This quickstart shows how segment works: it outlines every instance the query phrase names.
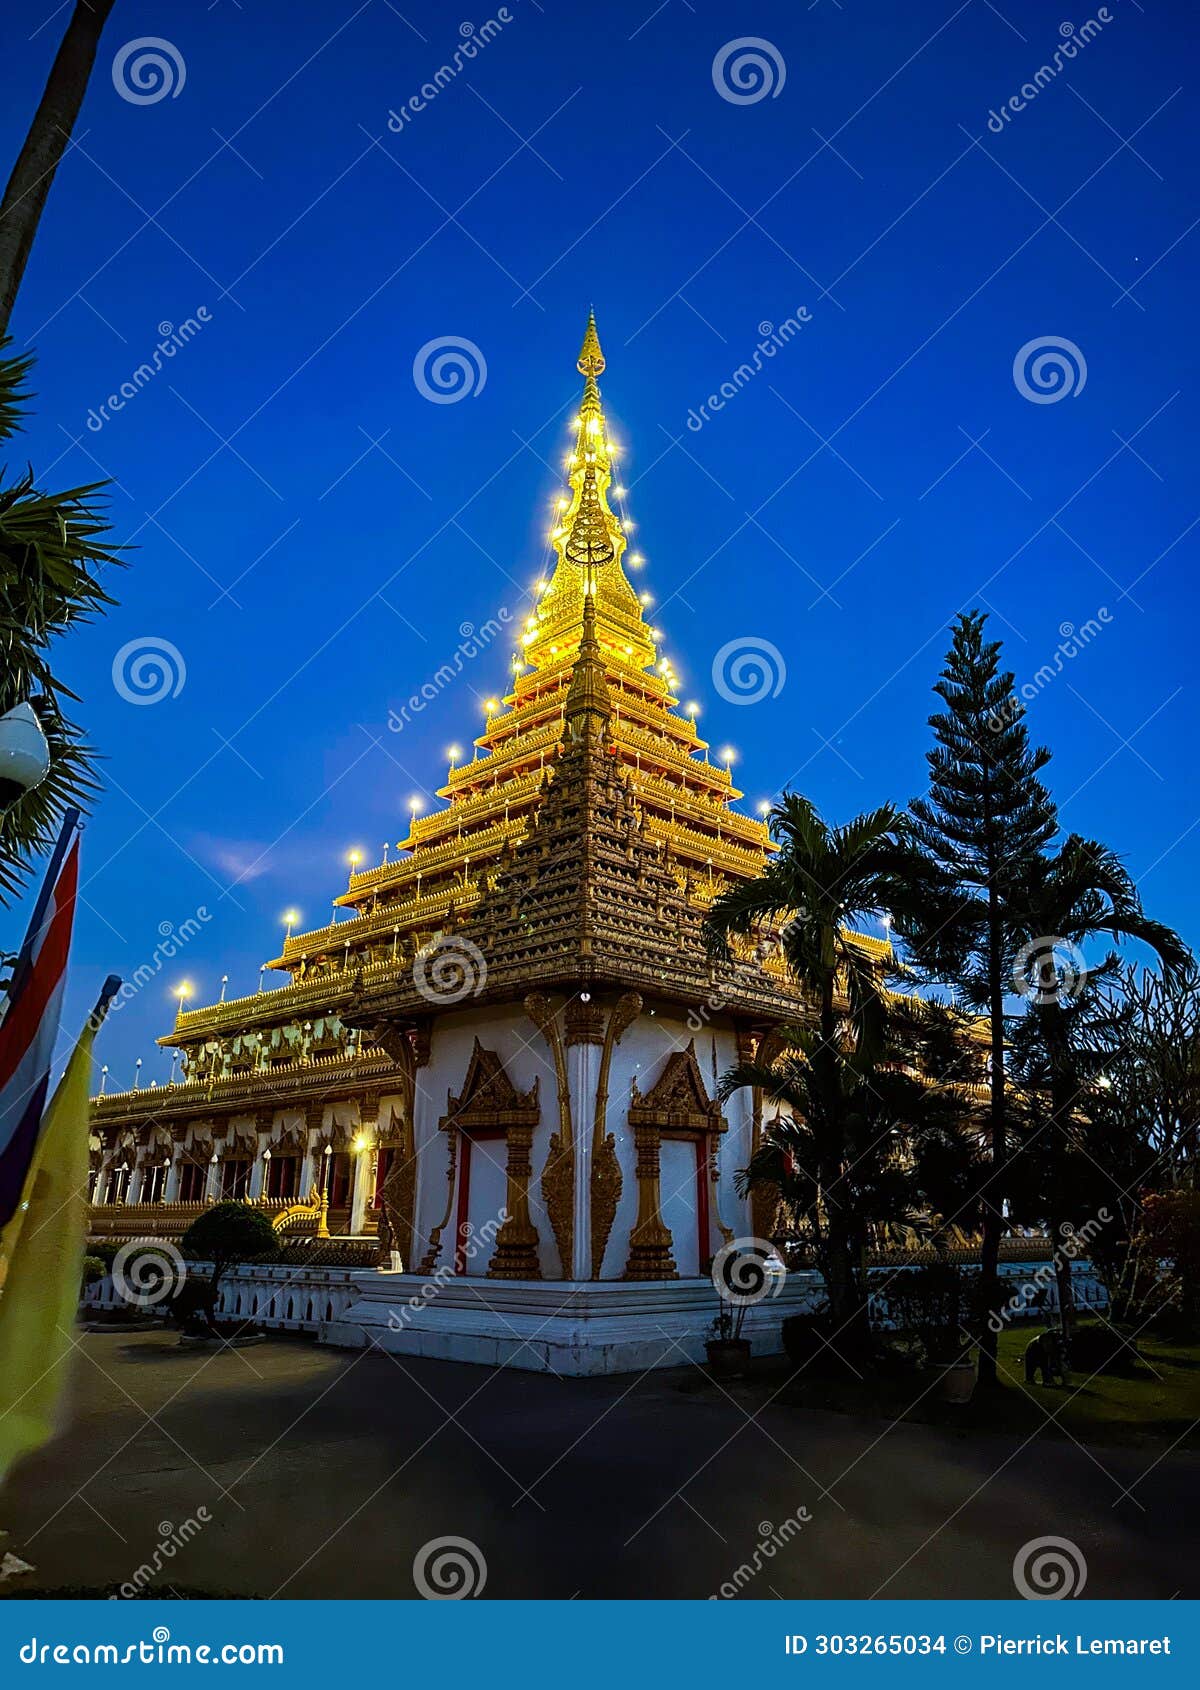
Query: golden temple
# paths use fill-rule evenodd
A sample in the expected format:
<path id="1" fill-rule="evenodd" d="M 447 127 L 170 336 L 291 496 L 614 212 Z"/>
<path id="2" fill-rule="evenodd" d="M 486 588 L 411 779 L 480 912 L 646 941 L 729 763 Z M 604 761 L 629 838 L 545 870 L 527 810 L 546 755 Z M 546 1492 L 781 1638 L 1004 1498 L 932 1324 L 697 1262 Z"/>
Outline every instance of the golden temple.
<path id="1" fill-rule="evenodd" d="M 582 1126 L 563 1051 L 576 1044 L 604 1046 L 606 1063 L 631 1016 L 674 1031 L 662 1051 L 677 1054 L 711 1029 L 711 1067 L 730 1061 L 805 1012 L 768 934 L 742 946 L 717 974 L 701 928 L 712 901 L 729 882 L 756 876 L 774 848 L 765 822 L 741 812 L 730 768 L 711 762 L 693 710 L 681 709 L 672 665 L 626 570 L 637 567 L 599 384 L 606 362 L 591 314 L 576 365 L 584 381 L 550 543 L 554 561 L 521 634 L 508 694 L 491 701 L 471 758 L 451 765 L 433 813 L 412 818 L 398 858 L 352 873 L 331 925 L 293 934 L 268 966 L 287 979 L 273 990 L 182 1011 L 160 1043 L 181 1053 L 182 1079 L 168 1087 L 110 1093 L 94 1101 L 94 1229 L 102 1236 L 149 1230 L 173 1234 L 217 1196 L 249 1196 L 281 1208 L 324 1181 L 333 1233 L 373 1231 L 391 1166 L 404 1260 L 431 1259 L 433 1228 L 418 1221 L 418 1164 L 455 1110 L 422 1127 L 419 1097 L 439 1028 L 471 1024 L 476 1044 L 509 1014 L 521 1014 L 551 1050 L 558 1109 L 543 1126 L 569 1169 Z M 572 1278 L 571 1248 L 552 1178 L 543 1191 L 564 1278 Z M 696 1104 L 691 1117 L 705 1147 L 722 1126 L 716 1105 Z M 595 1142 L 602 1147 L 608 1101 L 595 1089 Z M 516 1258 L 535 1271 L 533 1245 Z M 862 939 L 883 960 L 887 942 Z"/>

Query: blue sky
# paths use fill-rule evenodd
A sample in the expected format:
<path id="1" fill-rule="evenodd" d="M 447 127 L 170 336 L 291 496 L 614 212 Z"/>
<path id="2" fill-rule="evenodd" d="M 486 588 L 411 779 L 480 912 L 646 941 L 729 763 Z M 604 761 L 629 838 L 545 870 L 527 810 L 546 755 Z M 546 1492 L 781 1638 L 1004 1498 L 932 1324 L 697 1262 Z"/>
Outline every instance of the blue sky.
<path id="1" fill-rule="evenodd" d="M 469 16 L 499 24 L 488 44 L 396 131 L 388 122 L 454 54 L 466 16 L 413 0 L 116 4 L 76 135 L 50 198 L 12 328 L 38 351 L 37 413 L 21 446 L 48 484 L 111 477 L 114 530 L 131 548 L 113 613 L 63 646 L 58 661 L 105 762 L 108 790 L 87 829 L 70 1014 L 79 1020 L 105 972 L 155 964 L 166 931 L 200 929 L 105 1031 L 103 1054 L 119 1083 L 168 1073 L 152 1038 L 170 1022 L 169 987 L 186 974 L 201 1000 L 251 990 L 290 905 L 316 926 L 345 882 L 344 851 L 400 838 L 408 797 L 440 784 L 448 744 L 470 742 L 509 659 L 497 644 L 398 734 L 388 718 L 459 646 L 461 625 L 523 612 L 559 476 L 584 315 L 594 301 L 609 364 L 603 386 L 660 623 L 710 740 L 739 747 L 738 777 L 751 799 L 799 788 L 834 818 L 921 790 L 931 689 L 958 609 L 986 607 L 1020 682 L 1051 665 L 1029 708 L 1067 824 L 1122 851 L 1154 914 L 1198 936 L 1195 657 L 1198 192 L 1193 167 L 1198 17 L 1185 5 L 1126 0 L 1061 15 L 1029 0 L 825 0 L 809 5 L 513 3 Z M 21 0 L 3 22 L 11 95 L 0 115 L 0 158 L 14 157 L 64 20 Z M 713 687 L 713 655 L 731 638 L 772 641 L 787 671 L 777 695 L 747 707 Z M 117 653 L 148 638 L 175 648 L 183 685 L 153 705 L 129 703 L 113 683 Z M 443 336 L 472 344 L 476 391 L 454 404 L 431 404 L 413 379 L 416 354 Z M 116 90 L 113 58 L 146 36 L 170 41 L 175 92 L 138 104 Z M 1035 404 L 1013 378 L 1019 350 L 1051 339 L 1071 342 L 1069 394 Z M 812 319 L 701 428 L 687 422 L 775 326 L 805 308 Z M 750 35 L 767 69 L 762 98 L 724 98 L 713 60 Z M 189 317 L 200 331 L 113 417 L 98 408 Z M 988 122 L 1089 18 L 1092 38 L 1006 122 Z M 1061 665 L 1062 628 L 1101 630 Z"/>

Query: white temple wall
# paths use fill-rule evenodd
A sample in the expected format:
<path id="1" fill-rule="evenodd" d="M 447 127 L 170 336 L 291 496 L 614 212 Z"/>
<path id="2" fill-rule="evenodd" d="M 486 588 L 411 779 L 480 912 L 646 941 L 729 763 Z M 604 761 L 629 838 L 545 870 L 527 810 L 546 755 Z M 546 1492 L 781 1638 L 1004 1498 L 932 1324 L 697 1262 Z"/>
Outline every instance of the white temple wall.
<path id="1" fill-rule="evenodd" d="M 633 1081 L 644 1096 L 658 1082 L 670 1057 L 693 1043 L 707 1096 L 715 1098 L 718 1077 L 738 1059 L 734 1029 L 714 1017 L 698 1028 L 699 1012 L 643 1013 L 614 1049 L 610 1073 L 606 1131 L 614 1134 L 622 1172 L 622 1191 L 599 1277 L 609 1279 L 622 1277 L 629 1254 L 629 1236 L 638 1212 L 635 1148 L 628 1118 Z M 661 1212 L 674 1237 L 676 1266 L 683 1277 L 700 1272 L 694 1149 L 689 1142 L 665 1140 L 660 1161 Z M 748 1204 L 735 1195 L 733 1174 L 749 1160 L 753 1112 L 748 1093 L 738 1093 L 722 1108 L 727 1125 L 719 1147 L 720 1181 L 709 1192 L 709 1255 L 721 1245 L 718 1218 L 739 1237 L 749 1232 Z"/>
<path id="2" fill-rule="evenodd" d="M 424 1256 L 430 1233 L 446 1213 L 449 1135 L 438 1128 L 447 1110 L 448 1094 L 460 1095 L 476 1037 L 484 1048 L 496 1051 L 515 1090 L 525 1092 L 538 1083 L 540 1120 L 533 1137 L 529 1211 L 539 1239 L 539 1262 L 544 1278 L 560 1278 L 557 1248 L 541 1197 L 540 1179 L 558 1117 L 555 1069 L 549 1049 L 520 1004 L 443 1014 L 433 1024 L 429 1063 L 416 1070 L 415 1139 L 418 1150 L 418 1179 L 416 1215 L 419 1254 Z M 503 1137 L 472 1142 L 468 1216 L 477 1236 L 487 1227 L 493 1238 L 505 1203 L 507 1154 Z M 461 1150 L 450 1217 L 443 1232 L 436 1267 L 453 1264 L 462 1163 Z M 486 1273 L 491 1247 L 481 1250 L 467 1266 L 472 1278 Z"/>

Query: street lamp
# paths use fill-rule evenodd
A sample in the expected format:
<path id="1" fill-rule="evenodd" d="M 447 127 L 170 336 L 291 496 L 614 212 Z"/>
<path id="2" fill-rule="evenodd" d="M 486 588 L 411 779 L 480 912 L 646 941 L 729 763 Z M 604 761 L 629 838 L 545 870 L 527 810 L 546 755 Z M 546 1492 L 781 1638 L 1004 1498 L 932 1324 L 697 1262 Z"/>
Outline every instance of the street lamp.
<path id="1" fill-rule="evenodd" d="M 50 749 L 39 719 L 28 702 L 22 702 L 0 717 L 0 814 L 44 780 L 50 769 Z"/>
<path id="2" fill-rule="evenodd" d="M 285 943 L 291 940 L 293 930 L 300 918 L 299 913 L 293 909 L 290 909 L 284 913 L 283 919 L 286 928 L 285 939 Z"/>

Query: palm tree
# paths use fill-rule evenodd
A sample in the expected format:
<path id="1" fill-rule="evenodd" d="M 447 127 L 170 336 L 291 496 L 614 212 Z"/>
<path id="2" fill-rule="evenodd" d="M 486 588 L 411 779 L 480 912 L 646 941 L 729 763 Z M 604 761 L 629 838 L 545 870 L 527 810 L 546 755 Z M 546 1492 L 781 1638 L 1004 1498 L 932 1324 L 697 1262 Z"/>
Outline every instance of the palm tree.
<path id="1" fill-rule="evenodd" d="M 986 1170 L 975 1137 L 963 1128 L 971 1113 L 965 1093 L 952 1084 L 931 1082 L 900 1067 L 906 1053 L 888 1037 L 881 1063 L 865 1070 L 848 1054 L 842 1074 L 842 1109 L 831 1118 L 809 1057 L 816 1035 L 792 1029 L 787 1051 L 771 1064 L 741 1063 L 725 1073 L 718 1088 L 723 1099 L 742 1087 L 757 1087 L 778 1111 L 748 1165 L 735 1176 L 739 1195 L 766 1185 L 783 1200 L 792 1229 L 810 1242 L 824 1272 L 828 1266 L 826 1219 L 829 1203 L 817 1171 L 836 1154 L 844 1164 L 834 1192 L 849 1212 L 859 1243 L 854 1269 L 860 1278 L 863 1249 L 891 1246 L 899 1233 L 941 1246 L 953 1238 L 953 1227 L 972 1227 Z"/>
<path id="2" fill-rule="evenodd" d="M 860 1269 L 866 1227 L 848 1174 L 854 1150 L 851 1122 L 853 1093 L 884 1048 L 884 1014 L 879 963 L 850 929 L 868 915 L 893 907 L 908 891 L 902 874 L 909 863 L 898 836 L 899 816 L 888 804 L 837 827 L 827 824 L 807 799 L 787 792 L 770 816 L 771 831 L 781 848 L 759 877 L 730 887 L 715 900 L 705 926 L 712 954 L 728 961 L 731 938 L 754 939 L 765 929 L 778 932 L 782 955 L 793 978 L 815 1001 L 815 1027 L 799 1036 L 801 1068 L 785 1063 L 777 1078 L 770 1069 L 736 1068 L 725 1078 L 730 1087 L 758 1084 L 803 1118 L 811 1138 L 809 1175 L 821 1215 L 820 1247 L 831 1309 L 849 1347 L 864 1352 L 868 1342 L 866 1297 Z"/>
<path id="3" fill-rule="evenodd" d="M 1086 1055 L 1089 1042 L 1078 1035 L 1086 1028 L 1096 985 L 1119 969 L 1119 957 L 1112 951 L 1094 968 L 1084 964 L 1081 948 L 1101 937 L 1144 943 L 1156 953 L 1168 988 L 1185 980 L 1192 956 L 1175 930 L 1144 915 L 1138 889 L 1118 856 L 1100 842 L 1071 834 L 1053 855 L 1040 855 L 1029 864 L 1014 894 L 1014 907 L 1026 935 L 1013 975 L 1018 991 L 1028 1000 L 1028 1020 L 1022 1032 L 1039 1047 L 1044 1064 L 1047 1111 L 1043 1129 L 1049 1173 L 1046 1200 L 1050 1233 L 1057 1243 L 1071 1222 L 1072 1206 L 1066 1176 L 1070 1149 L 1086 1149 L 1078 1140 L 1077 1117 L 1086 1100 L 1086 1087 L 1098 1077 Z M 1073 1308 L 1070 1257 L 1059 1248 L 1055 1258 L 1064 1343 L 1069 1347 Z"/>
<path id="4" fill-rule="evenodd" d="M 14 303 L 55 173 L 66 149 L 85 94 L 101 33 L 116 0 L 78 0 L 54 61 L 40 103 L 0 203 L 0 339 L 6 336 Z"/>
<path id="5" fill-rule="evenodd" d="M 0 477 L 0 716 L 26 701 L 36 710 L 50 748 L 50 771 L 43 781 L 0 813 L 0 905 L 21 887 L 31 858 L 51 845 L 66 808 L 86 805 L 95 790 L 92 755 L 63 705 L 76 697 L 57 677 L 50 667 L 49 649 L 55 637 L 114 602 L 99 584 L 95 571 L 119 559 L 100 539 L 107 530 L 94 502 L 98 485 L 87 485 L 52 494 L 37 489 L 31 470 L 6 485 Z M 0 341 L 0 443 L 18 428 L 28 396 L 24 384 L 33 360 L 3 356 L 5 342 Z"/>

